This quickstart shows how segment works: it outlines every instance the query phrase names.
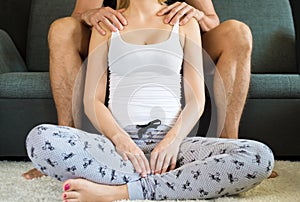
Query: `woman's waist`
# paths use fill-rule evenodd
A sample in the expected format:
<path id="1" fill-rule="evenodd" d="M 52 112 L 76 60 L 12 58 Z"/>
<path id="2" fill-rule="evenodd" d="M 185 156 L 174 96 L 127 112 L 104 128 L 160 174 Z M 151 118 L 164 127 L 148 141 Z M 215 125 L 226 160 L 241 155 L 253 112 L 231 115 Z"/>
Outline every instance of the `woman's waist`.
<path id="1" fill-rule="evenodd" d="M 147 103 L 135 104 L 122 103 L 116 104 L 109 103 L 108 107 L 115 119 L 119 120 L 120 122 L 125 123 L 125 122 L 129 124 L 132 123 L 132 125 L 143 124 L 145 124 L 155 119 L 159 119 L 163 122 L 161 123 L 168 125 L 172 122 L 177 119 L 178 116 L 182 109 L 181 104 L 176 103 L 165 105 L 166 104 L 159 105 L 151 104 L 147 105 Z"/>

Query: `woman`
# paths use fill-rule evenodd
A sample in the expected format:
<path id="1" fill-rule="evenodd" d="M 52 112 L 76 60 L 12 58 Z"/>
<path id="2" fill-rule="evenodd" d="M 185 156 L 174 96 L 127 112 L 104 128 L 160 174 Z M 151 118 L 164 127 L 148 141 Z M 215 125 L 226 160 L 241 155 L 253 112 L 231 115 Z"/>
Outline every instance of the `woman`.
<path id="1" fill-rule="evenodd" d="M 84 107 L 86 115 L 100 134 L 93 134 L 72 128 L 45 124 L 35 127 L 28 136 L 27 141 L 28 154 L 35 166 L 45 174 L 64 181 L 64 192 L 62 197 L 64 201 L 110 201 L 122 199 L 198 199 L 211 198 L 240 193 L 252 188 L 270 175 L 274 164 L 273 154 L 267 146 L 259 142 L 248 140 L 232 140 L 196 137 L 188 138 L 186 137 L 203 113 L 205 98 L 204 90 L 201 40 L 198 23 L 194 20 L 181 27 L 177 22 L 172 26 L 163 23 L 163 18 L 155 14 L 165 6 L 161 0 L 131 0 L 121 1 L 121 5 L 128 6 L 124 14 L 129 23 L 124 30 L 102 36 L 94 29 L 91 38 L 84 96 Z M 183 81 L 185 105 L 180 107 L 181 83 Z M 109 98 L 108 107 L 105 106 L 106 84 L 109 89 Z M 184 77 L 181 81 L 181 67 Z"/>

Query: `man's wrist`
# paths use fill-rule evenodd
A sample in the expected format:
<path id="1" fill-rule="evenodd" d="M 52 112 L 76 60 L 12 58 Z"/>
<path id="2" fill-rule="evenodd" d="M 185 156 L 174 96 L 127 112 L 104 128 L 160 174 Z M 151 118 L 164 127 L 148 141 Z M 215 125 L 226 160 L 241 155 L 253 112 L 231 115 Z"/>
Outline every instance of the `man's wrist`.
<path id="1" fill-rule="evenodd" d="M 204 12 L 200 11 L 201 10 L 196 9 L 196 16 L 194 17 L 197 21 L 199 24 L 200 26 L 200 23 L 203 19 L 204 15 L 205 16 Z"/>

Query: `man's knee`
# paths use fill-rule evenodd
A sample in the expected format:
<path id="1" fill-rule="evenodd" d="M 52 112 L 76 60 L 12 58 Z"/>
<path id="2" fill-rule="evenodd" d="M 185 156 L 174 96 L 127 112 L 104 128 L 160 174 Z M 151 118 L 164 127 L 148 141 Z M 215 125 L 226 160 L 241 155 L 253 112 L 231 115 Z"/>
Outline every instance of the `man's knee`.
<path id="1" fill-rule="evenodd" d="M 76 36 L 80 36 L 81 24 L 79 21 L 72 17 L 63 17 L 65 18 L 61 18 L 54 21 L 50 26 L 48 34 L 48 41 L 51 49 L 51 45 L 54 44 L 58 43 L 59 44 L 63 43 L 69 40 L 74 40 L 72 39 Z"/>
<path id="2" fill-rule="evenodd" d="M 223 23 L 224 27 L 226 27 L 226 36 L 225 36 L 229 43 L 229 46 L 238 48 L 240 52 L 241 49 L 251 52 L 252 48 L 252 34 L 250 29 L 249 26 L 244 23 L 240 21 L 234 20 L 228 20 L 224 22 Z"/>

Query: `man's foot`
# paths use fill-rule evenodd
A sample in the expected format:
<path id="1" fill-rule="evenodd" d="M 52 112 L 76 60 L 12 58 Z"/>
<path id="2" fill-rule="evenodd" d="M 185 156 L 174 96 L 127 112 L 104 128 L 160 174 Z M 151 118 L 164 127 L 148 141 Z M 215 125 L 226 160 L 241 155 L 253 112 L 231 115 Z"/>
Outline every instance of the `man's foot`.
<path id="1" fill-rule="evenodd" d="M 25 179 L 30 180 L 36 178 L 38 178 L 44 176 L 44 174 L 40 172 L 40 171 L 35 168 L 34 168 L 30 170 L 25 173 L 22 174 L 22 175 Z"/>
<path id="2" fill-rule="evenodd" d="M 267 178 L 274 178 L 278 176 L 277 172 L 276 171 L 272 171 L 271 175 Z"/>
<path id="3" fill-rule="evenodd" d="M 62 195 L 63 201 L 94 202 L 109 202 L 117 200 L 125 199 L 129 199 L 127 187 L 127 185 L 118 185 L 114 186 L 99 184 L 83 179 L 71 179 L 73 180 L 68 180 L 64 182 L 63 186 L 64 192 Z"/>

